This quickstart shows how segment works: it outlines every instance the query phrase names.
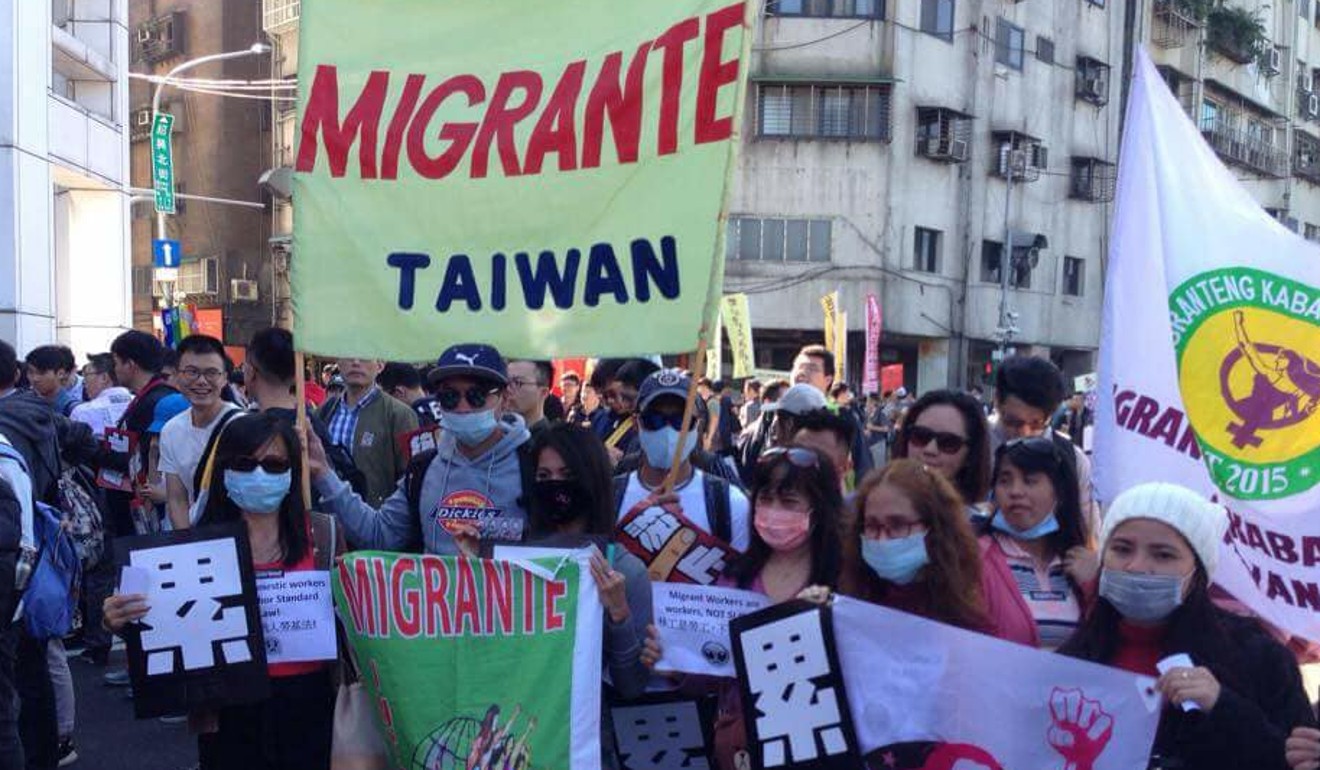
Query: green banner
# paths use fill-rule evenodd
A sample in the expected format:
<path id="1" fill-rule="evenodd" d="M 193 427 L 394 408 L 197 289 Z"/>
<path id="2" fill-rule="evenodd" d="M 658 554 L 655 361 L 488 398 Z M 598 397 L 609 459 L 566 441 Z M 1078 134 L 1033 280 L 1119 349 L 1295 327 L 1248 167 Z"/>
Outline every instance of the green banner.
<path id="1" fill-rule="evenodd" d="M 492 343 L 507 355 L 546 358 L 672 353 L 695 350 L 704 319 L 713 319 L 720 291 L 726 201 L 742 125 L 749 25 L 755 4 L 737 0 L 565 0 L 561 2 L 422 0 L 321 0 L 304 6 L 299 43 L 300 130 L 295 168 L 296 221 L 291 282 L 299 347 L 320 354 L 424 361 L 455 341 Z"/>
<path id="2" fill-rule="evenodd" d="M 599 768 L 602 612 L 595 586 L 576 561 L 567 559 L 543 569 L 508 562 L 369 551 L 347 554 L 334 574 L 335 603 L 367 685 L 376 700 L 382 731 L 396 767 L 406 770 L 442 770 L 474 768 Z"/>

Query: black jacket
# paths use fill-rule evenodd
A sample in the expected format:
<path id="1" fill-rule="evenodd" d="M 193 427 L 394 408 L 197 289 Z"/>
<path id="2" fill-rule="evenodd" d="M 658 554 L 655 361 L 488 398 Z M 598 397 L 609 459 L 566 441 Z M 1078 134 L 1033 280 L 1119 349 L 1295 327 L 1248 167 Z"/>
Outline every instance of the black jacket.
<path id="1" fill-rule="evenodd" d="M 19 391 L 0 400 L 0 431 L 24 457 L 28 464 L 35 497 L 52 505 L 55 501 L 57 481 L 62 469 L 61 457 L 70 465 L 98 465 L 107 460 L 110 453 L 104 449 L 87 425 L 72 421 L 58 414 L 48 402 L 32 391 Z"/>
<path id="2" fill-rule="evenodd" d="M 1240 647 L 1237 689 L 1222 683 L 1221 695 L 1212 712 L 1187 712 L 1165 707 L 1152 753 L 1152 768 L 1195 770 L 1288 770 L 1284 750 L 1285 740 L 1295 726 L 1315 726 L 1316 720 L 1303 687 L 1297 663 L 1292 653 L 1268 635 L 1255 621 L 1231 616 L 1226 620 L 1231 637 Z"/>

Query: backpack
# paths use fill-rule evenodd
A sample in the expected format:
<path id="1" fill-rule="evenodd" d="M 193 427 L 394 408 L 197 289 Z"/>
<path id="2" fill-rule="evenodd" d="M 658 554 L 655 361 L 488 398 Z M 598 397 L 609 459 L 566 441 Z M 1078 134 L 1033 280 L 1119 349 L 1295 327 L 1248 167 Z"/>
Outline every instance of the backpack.
<path id="1" fill-rule="evenodd" d="M 730 484 L 723 479 L 711 474 L 702 472 L 702 479 L 707 518 L 711 526 L 710 534 L 727 543 L 732 543 Z M 622 516 L 622 507 L 631 475 L 630 473 L 618 475 L 613 478 L 613 488 L 615 500 L 615 508 Z"/>
<path id="2" fill-rule="evenodd" d="M 356 465 L 349 448 L 330 442 L 327 436 L 319 436 L 322 440 L 324 451 L 329 462 L 338 476 L 350 485 L 353 491 L 365 500 L 367 496 L 368 486 L 366 476 Z M 328 401 L 315 413 L 317 418 L 328 425 L 341 404 L 341 399 L 337 398 Z M 309 419 L 309 429 L 311 424 Z"/>
<path id="3" fill-rule="evenodd" d="M 62 473 L 57 482 L 59 509 L 62 513 L 84 571 L 92 570 L 101 560 L 104 550 L 104 531 L 103 527 L 105 508 L 104 496 L 88 472 L 79 466 L 72 466 Z"/>
<path id="4" fill-rule="evenodd" d="M 39 500 L 34 500 L 33 518 L 34 526 L 33 538 L 39 555 L 22 596 L 24 626 L 32 637 L 39 640 L 65 636 L 71 631 L 80 595 L 82 565 L 72 537 L 63 526 L 63 516 L 59 510 Z M 8 444 L 0 444 L 0 455 L 14 460 L 28 473 L 28 467 L 24 456 Z"/>
<path id="5" fill-rule="evenodd" d="M 0 617 L 6 626 L 13 617 L 17 605 L 18 595 L 16 583 L 16 567 L 19 554 L 21 538 L 21 505 L 13 488 L 4 477 L 0 476 Z"/>

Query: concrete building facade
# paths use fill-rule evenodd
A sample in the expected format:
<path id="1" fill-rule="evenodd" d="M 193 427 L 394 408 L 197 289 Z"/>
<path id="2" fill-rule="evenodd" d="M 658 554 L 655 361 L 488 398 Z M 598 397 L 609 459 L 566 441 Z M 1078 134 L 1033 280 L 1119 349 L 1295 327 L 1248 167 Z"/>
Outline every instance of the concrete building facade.
<path id="1" fill-rule="evenodd" d="M 0 338 L 12 343 L 21 355 L 35 346 L 59 341 L 81 354 L 106 350 L 114 336 L 131 325 L 128 215 L 128 55 L 127 0 L 0 0 L 0 123 Z"/>
<path id="2" fill-rule="evenodd" d="M 258 179 L 270 167 L 272 92 L 264 91 L 222 95 L 165 84 L 161 96 L 161 110 L 175 116 L 173 144 L 174 175 L 178 193 L 264 205 L 252 207 L 180 197 L 178 214 L 166 216 L 166 237 L 180 242 L 184 258 L 175 283 L 153 281 L 151 243 L 157 232 L 152 204 L 136 207 L 132 224 L 135 325 L 146 330 L 159 325 L 159 311 L 167 300 L 222 310 L 224 342 L 244 346 L 254 331 L 273 324 L 272 268 L 268 245 L 270 216 Z M 260 0 L 127 0 L 134 44 L 134 71 L 162 76 L 182 63 L 211 55 L 245 51 L 264 41 Z M 132 124 L 132 177 L 137 186 L 150 187 L 152 178 L 150 135 L 153 83 L 135 78 L 131 91 Z M 180 73 L 179 78 L 248 81 L 266 78 L 271 69 L 269 54 L 256 53 L 202 64 Z"/>

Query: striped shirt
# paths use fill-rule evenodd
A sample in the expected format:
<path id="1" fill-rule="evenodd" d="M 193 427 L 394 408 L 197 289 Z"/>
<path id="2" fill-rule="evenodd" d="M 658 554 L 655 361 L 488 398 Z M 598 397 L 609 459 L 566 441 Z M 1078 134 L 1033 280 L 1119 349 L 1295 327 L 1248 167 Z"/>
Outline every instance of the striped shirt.
<path id="1" fill-rule="evenodd" d="M 327 429 L 332 443 L 345 448 L 352 454 L 357 423 L 361 411 L 371 404 L 382 395 L 380 390 L 373 385 L 355 405 L 349 405 L 346 399 L 341 400 L 331 417 Z"/>
<path id="2" fill-rule="evenodd" d="M 1043 567 L 1012 538 L 1000 533 L 994 533 L 995 542 L 1004 554 L 1011 573 L 1037 625 L 1042 649 L 1055 650 L 1069 638 L 1079 624 L 1081 609 L 1076 595 L 1066 576 L 1062 560 L 1056 556 L 1047 567 Z"/>

